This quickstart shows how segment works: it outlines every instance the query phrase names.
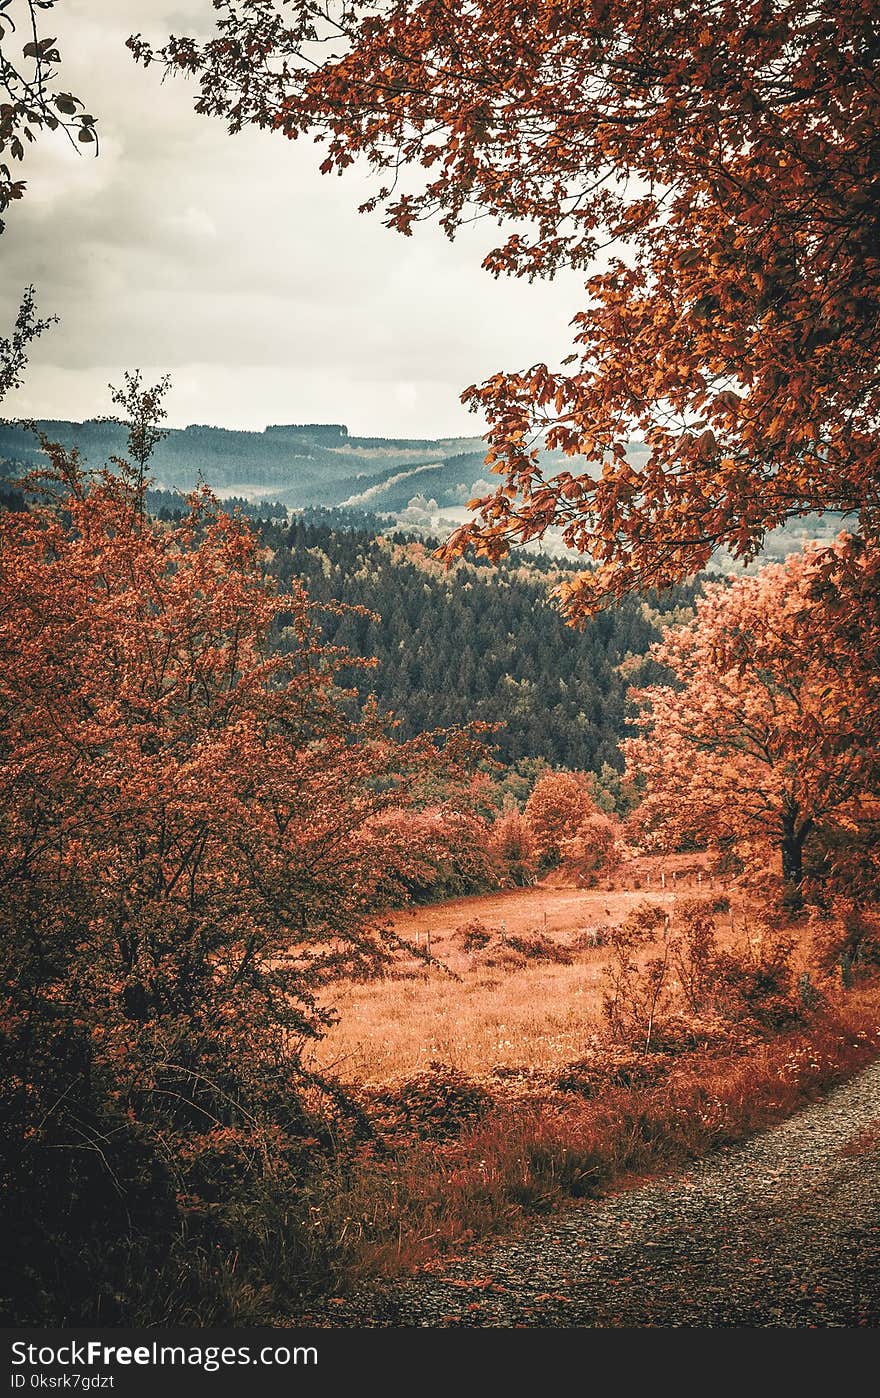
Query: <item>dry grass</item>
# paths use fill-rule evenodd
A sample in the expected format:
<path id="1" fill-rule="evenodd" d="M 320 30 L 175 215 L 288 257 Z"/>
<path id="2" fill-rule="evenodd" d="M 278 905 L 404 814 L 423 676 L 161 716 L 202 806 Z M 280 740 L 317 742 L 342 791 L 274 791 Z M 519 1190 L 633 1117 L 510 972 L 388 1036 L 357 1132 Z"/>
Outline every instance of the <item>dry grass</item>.
<path id="1" fill-rule="evenodd" d="M 880 1050 L 880 992 L 876 989 L 852 993 L 809 1025 L 755 1046 L 749 1054 L 684 1056 L 654 1086 L 634 1088 L 609 1087 L 591 1101 L 553 1092 L 503 1103 L 453 1140 L 416 1142 L 383 1159 L 367 1151 L 345 1181 L 337 1180 L 327 1204 L 329 1230 L 345 1242 L 337 1262 L 337 1285 L 359 1276 L 391 1275 L 424 1267 L 474 1242 L 514 1231 L 531 1217 L 665 1171 L 780 1120 L 875 1058 Z"/>
<path id="2" fill-rule="evenodd" d="M 389 980 L 348 988 L 332 997 L 342 1020 L 321 1044 L 317 1059 L 346 1082 L 375 1085 L 405 1079 L 429 1067 L 432 1062 L 442 1062 L 474 1076 L 483 1076 L 497 1067 L 529 1066 L 546 1072 L 578 1056 L 600 1005 L 601 960 L 597 956 L 570 966 L 542 965 L 511 971 L 476 970 L 457 984 L 436 971 L 420 979 Z"/>
<path id="3" fill-rule="evenodd" d="M 727 1025 L 717 1038 L 682 1040 L 677 1050 L 644 1056 L 603 1045 L 601 1010 L 607 949 L 591 943 L 645 900 L 674 915 L 677 897 L 729 895 L 731 909 L 717 914 L 719 947 L 742 947 L 756 929 L 758 909 L 738 888 L 719 889 L 680 871 L 676 892 L 659 888 L 658 861 L 613 888 L 584 890 L 555 886 L 459 900 L 395 916 L 397 934 L 431 951 L 457 978 L 404 956 L 386 980 L 336 987 L 333 997 L 341 1021 L 320 1046 L 317 1061 L 340 1078 L 375 1118 L 380 1136 L 324 1184 L 320 1209 L 340 1288 L 353 1277 L 414 1270 L 477 1240 L 508 1233 L 533 1215 L 667 1169 L 783 1118 L 880 1054 L 880 984 L 848 992 L 826 982 L 823 996 L 801 999 L 799 1024 L 777 1033 L 759 1025 Z M 810 966 L 809 933 L 793 959 L 798 974 Z M 535 959 L 548 945 L 560 949 L 563 962 Z"/>
<path id="4" fill-rule="evenodd" d="M 584 945 L 591 935 L 623 920 L 641 901 L 652 902 L 673 914 L 677 894 L 661 891 L 658 869 L 679 863 L 693 870 L 693 856 L 676 856 L 646 864 L 653 893 L 645 890 L 645 872 L 638 878 L 643 887 L 583 889 L 541 887 L 462 899 L 395 915 L 393 922 L 396 933 L 425 950 L 430 932 L 430 951 L 460 979 L 401 960 L 394 975 L 383 980 L 334 986 L 330 998 L 341 1020 L 316 1049 L 316 1063 L 350 1085 L 374 1085 L 403 1080 L 439 1061 L 474 1076 L 488 1075 L 496 1068 L 526 1068 L 549 1073 L 581 1055 L 585 1043 L 599 1026 L 606 951 Z M 569 965 L 530 960 L 513 951 L 506 957 L 498 945 L 502 937 L 547 937 L 574 957 Z M 719 942 L 724 946 L 742 936 L 755 910 L 742 893 L 731 889 L 732 912 L 719 915 Z M 461 929 L 478 922 L 492 933 L 494 950 L 466 952 Z M 677 882 L 681 894 L 691 897 L 698 891 L 695 875 L 683 873 Z M 702 888 L 708 893 L 708 875 Z"/>

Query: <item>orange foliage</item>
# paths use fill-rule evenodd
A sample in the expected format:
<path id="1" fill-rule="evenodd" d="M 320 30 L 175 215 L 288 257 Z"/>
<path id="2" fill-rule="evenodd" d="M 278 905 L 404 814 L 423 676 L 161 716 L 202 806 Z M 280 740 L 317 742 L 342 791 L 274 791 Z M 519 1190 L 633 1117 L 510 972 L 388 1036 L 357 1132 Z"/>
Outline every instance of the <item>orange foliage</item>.
<path id="1" fill-rule="evenodd" d="M 593 880 L 599 872 L 612 869 L 620 862 L 624 847 L 622 826 L 619 822 L 602 812 L 597 811 L 581 821 L 571 837 L 563 842 L 560 850 L 563 863 L 583 884 Z"/>
<path id="2" fill-rule="evenodd" d="M 533 881 L 537 868 L 537 855 L 533 833 L 527 821 L 516 805 L 511 803 L 499 814 L 491 829 L 489 843 L 489 851 L 501 882 L 520 887 L 526 886 Z"/>
<path id="3" fill-rule="evenodd" d="M 139 38 L 129 41 L 137 57 L 201 79 L 198 110 L 227 118 L 234 131 L 251 122 L 326 140 L 325 172 L 343 170 L 361 156 L 377 171 L 379 186 L 363 208 L 384 207 L 386 223 L 406 234 L 434 215 L 448 234 L 479 215 L 506 226 L 507 239 L 484 258 L 490 272 L 545 277 L 566 266 L 590 271 L 583 310 L 576 317 L 574 366 L 562 373 L 539 363 L 519 373 L 498 373 L 464 397 L 489 417 L 489 463 L 506 478 L 496 493 L 478 501 L 479 518 L 453 535 L 447 558 L 471 545 L 493 557 L 555 525 L 599 566 L 564 584 L 565 605 L 577 615 L 626 590 L 680 580 L 703 565 L 719 543 L 744 556 L 759 546 L 765 531 L 792 516 L 824 507 L 858 510 L 876 498 L 880 388 L 876 371 L 880 261 L 877 238 L 878 124 L 875 7 L 867 0 L 748 0 L 740 6 L 704 0 L 674 6 L 558 0 L 551 5 L 472 0 L 465 5 L 347 0 L 317 12 L 304 0 L 276 8 L 230 0 L 208 42 L 175 38 L 158 54 Z M 541 439 L 573 457 L 572 469 L 548 479 L 536 455 Z M 648 444 L 642 460 L 626 454 L 633 437 Z M 601 250 L 611 246 L 606 267 L 596 270 Z"/>
<path id="4" fill-rule="evenodd" d="M 775 849 L 785 878 L 799 884 L 805 869 L 805 855 L 817 850 L 837 831 L 850 831 L 850 844 L 876 811 L 880 785 L 877 650 L 848 650 L 845 632 L 859 623 L 852 606 L 855 541 L 844 537 L 833 550 L 811 550 L 732 583 L 707 586 L 692 624 L 667 631 L 651 654 L 671 670 L 675 685 L 655 685 L 633 694 L 642 707 L 641 736 L 623 743 L 629 772 L 646 782 L 644 825 L 659 826 L 671 847 L 691 836 L 763 861 Z M 863 590 L 862 624 L 867 636 L 876 635 L 878 601 Z"/>
<path id="5" fill-rule="evenodd" d="M 538 780 L 525 806 L 523 814 L 524 821 L 531 834 L 538 857 L 546 865 L 556 864 L 560 860 L 565 842 L 571 839 L 585 820 L 597 812 L 585 774 L 560 771 L 547 773 Z"/>
<path id="6" fill-rule="evenodd" d="M 261 573 L 257 541 L 244 524 L 221 513 L 203 491 L 182 523 L 168 529 L 144 522 L 126 484 L 108 475 L 90 488 L 74 477 L 63 507 L 2 516 L 2 709 L 4 720 L 2 878 L 23 894 L 44 899 L 91 944 L 97 964 L 109 956 L 115 972 L 97 993 L 165 1012 L 189 1013 L 210 1003 L 215 1030 L 250 1018 L 264 994 L 274 1001 L 282 983 L 262 966 L 262 952 L 277 944 L 298 968 L 293 983 L 286 972 L 283 1021 L 304 1029 L 310 1024 L 308 984 L 324 964 L 326 942 L 345 937 L 352 951 L 373 947 L 366 924 L 389 841 L 375 827 L 375 813 L 407 802 L 401 770 L 423 759 L 431 744 L 396 745 L 387 738 L 376 713 L 345 718 L 334 674 L 347 658 L 318 644 L 310 605 L 302 590 L 280 599 Z M 295 645 L 287 655 L 272 654 L 268 642 L 274 617 L 284 609 Z"/>
<path id="7" fill-rule="evenodd" d="M 300 588 L 280 597 L 261 566 L 258 541 L 245 524 L 224 514 L 205 490 L 192 497 L 187 518 L 166 528 L 145 518 L 141 469 L 86 479 L 75 457 L 44 441 L 51 463 L 47 503 L 0 517 L 0 1043 L 7 1072 L 1 1099 L 0 1178 L 6 1188 L 45 1190 L 31 1222 L 38 1230 L 59 1177 L 64 1177 L 69 1219 L 82 1190 L 86 1225 L 105 1195 L 134 1209 L 132 1171 L 158 1169 L 166 1182 L 148 1186 L 147 1209 L 159 1210 L 170 1186 L 189 1209 L 232 1200 L 233 1180 L 285 1171 L 294 1139 L 308 1136 L 298 1098 L 301 1046 L 333 1018 L 317 994 L 337 976 L 375 963 L 384 952 L 375 914 L 386 866 L 403 867 L 407 848 L 380 818 L 417 800 L 422 782 L 463 773 L 470 739 L 449 734 L 442 756 L 431 737 L 396 744 L 373 707 L 353 716 L 336 679 L 348 655 L 318 643 L 312 605 Z M 282 656 L 269 642 L 281 612 L 288 618 L 290 647 Z M 119 1158 L 137 1135 L 140 1165 Z"/>
<path id="8" fill-rule="evenodd" d="M 374 872 L 383 897 L 390 904 L 434 899 L 492 886 L 496 881 L 495 871 L 487 851 L 488 828 L 484 820 L 474 812 L 449 804 L 427 806 L 420 810 L 395 809 L 382 814 L 368 824 L 365 832 L 368 852 L 380 834 L 383 844 L 381 865 Z"/>

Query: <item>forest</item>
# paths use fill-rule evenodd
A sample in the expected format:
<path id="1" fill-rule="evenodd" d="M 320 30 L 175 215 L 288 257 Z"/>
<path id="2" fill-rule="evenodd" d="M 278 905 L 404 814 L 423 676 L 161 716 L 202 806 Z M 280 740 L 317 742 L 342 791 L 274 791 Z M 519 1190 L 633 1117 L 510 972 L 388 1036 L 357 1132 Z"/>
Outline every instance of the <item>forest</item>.
<path id="1" fill-rule="evenodd" d="M 111 389 L 112 416 L 6 421 L 0 443 L 0 1180 L 8 1221 L 0 1245 L 3 1318 L 27 1326 L 391 1326 L 406 1277 L 429 1289 L 472 1250 L 529 1230 L 543 1215 L 644 1198 L 642 1187 L 775 1126 L 852 1080 L 866 1102 L 816 1162 L 835 1220 L 817 1219 L 809 1169 L 778 1218 L 725 1188 L 707 1207 L 744 1239 L 735 1266 L 760 1269 L 745 1302 L 723 1294 L 681 1211 L 668 1234 L 699 1280 L 641 1298 L 641 1324 L 684 1324 L 704 1290 L 709 1325 L 877 1325 L 877 1062 L 880 1057 L 880 442 L 877 14 L 861 0 L 770 5 L 523 5 L 222 0 L 192 37 L 129 37 L 125 61 L 187 83 L 199 116 L 273 139 L 317 138 L 326 175 L 358 163 L 376 182 L 361 208 L 406 238 L 433 220 L 450 240 L 477 218 L 499 230 L 483 269 L 530 282 L 574 270 L 585 287 L 567 358 L 494 372 L 461 393 L 485 429 L 481 438 L 353 437 L 342 422 L 276 425 L 262 433 L 167 425 L 173 380 L 129 368 Z M 59 42 L 44 29 L 57 0 L 0 2 L 5 100 L 0 106 L 0 210 L 12 221 L 29 185 L 16 177 L 29 149 L 57 135 L 97 148 L 100 121 L 65 87 Z M 624 1326 L 626 1313 L 575 1296 L 563 1271 L 519 1303 L 489 1277 L 462 1284 L 431 1325 Z M 28 285 L 0 350 L 0 398 L 19 393 L 51 328 Z M 467 517 L 441 536 L 394 519 L 432 473 Z M 767 1264 L 783 1302 L 767 1302 L 761 1249 L 786 1232 Z"/>
<path id="2" fill-rule="evenodd" d="M 193 423 L 183 429 L 170 429 L 156 446 L 152 467 L 155 483 L 166 490 L 189 491 L 204 477 L 222 495 L 243 493 L 262 503 L 280 499 L 288 508 L 335 507 L 369 491 L 374 509 L 402 510 L 421 484 L 444 505 L 461 505 L 472 492 L 470 487 L 482 474 L 484 453 L 479 438 L 423 439 L 362 438 L 350 434 L 343 424 L 269 425 L 261 432 L 233 430 Z M 103 418 L 80 422 L 41 419 L 38 426 L 97 467 L 108 457 L 125 449 L 125 427 Z M 35 462 L 33 439 L 20 423 L 0 423 L 0 476 L 14 476 Z"/>
<path id="3" fill-rule="evenodd" d="M 399 718 L 403 737 L 476 720 L 500 725 L 493 742 L 504 765 L 539 758 L 550 766 L 594 771 L 623 768 L 618 744 L 627 731 L 626 692 L 635 675 L 658 670 L 646 657 L 662 627 L 689 614 L 697 584 L 611 608 L 578 631 L 566 626 L 549 593 L 567 570 L 546 559 L 515 555 L 496 570 L 473 562 L 448 571 L 431 558 L 440 541 L 412 539 L 396 531 L 378 538 L 361 529 L 339 530 L 305 521 L 288 528 L 265 524 L 259 533 L 272 553 L 271 571 L 285 591 L 293 578 L 300 580 L 313 601 L 346 603 L 347 610 L 325 616 L 321 629 L 327 641 L 360 658 L 375 657 L 376 669 L 354 671 L 349 678 L 363 701 L 369 693 Z"/>

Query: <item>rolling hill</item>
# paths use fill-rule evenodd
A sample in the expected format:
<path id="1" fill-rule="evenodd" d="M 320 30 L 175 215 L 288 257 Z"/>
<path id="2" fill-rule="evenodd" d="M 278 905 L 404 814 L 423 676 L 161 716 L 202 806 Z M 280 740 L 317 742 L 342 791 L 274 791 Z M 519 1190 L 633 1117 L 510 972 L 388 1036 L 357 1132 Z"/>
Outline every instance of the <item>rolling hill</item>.
<path id="1" fill-rule="evenodd" d="M 442 531 L 472 496 L 489 493 L 484 442 L 478 436 L 435 439 L 410 439 L 354 436 L 342 423 L 269 425 L 261 433 L 194 424 L 182 429 L 170 429 L 152 457 L 152 472 L 157 490 L 187 492 L 203 480 L 223 499 L 233 496 L 257 506 L 271 502 L 292 511 L 314 508 L 332 508 L 395 517 L 401 526 L 414 530 Z M 126 450 L 126 428 L 113 420 L 89 419 L 83 422 L 45 419 L 36 424 L 49 437 L 78 452 L 94 468 Z M 831 539 L 845 525 L 839 513 L 794 520 L 768 537 L 761 560 L 785 557 L 810 539 Z M 40 446 L 30 430 L 14 422 L 0 422 L 0 478 L 15 478 L 40 463 Z M 560 453 L 544 453 L 544 468 L 550 477 L 572 463 Z M 710 571 L 730 572 L 739 566 L 723 550 Z M 551 529 L 544 544 L 547 551 L 563 556 L 567 551 Z M 645 454 L 644 444 L 632 442 L 627 450 L 634 461 Z"/>

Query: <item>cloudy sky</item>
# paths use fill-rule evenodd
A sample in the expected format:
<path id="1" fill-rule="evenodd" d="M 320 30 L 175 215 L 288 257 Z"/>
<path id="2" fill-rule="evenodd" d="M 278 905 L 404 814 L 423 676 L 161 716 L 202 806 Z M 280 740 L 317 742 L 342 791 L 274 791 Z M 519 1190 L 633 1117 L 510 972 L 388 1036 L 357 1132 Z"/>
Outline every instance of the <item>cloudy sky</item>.
<path id="1" fill-rule="evenodd" d="M 569 319 L 578 306 L 578 282 L 570 278 L 546 286 L 494 280 L 479 268 L 492 233 L 478 224 L 453 244 L 427 226 L 407 240 L 356 209 L 368 186 L 363 175 L 320 176 L 318 147 L 256 130 L 231 138 L 222 124 L 192 113 L 192 88 L 182 81 L 161 83 L 158 69 L 138 69 L 123 44 L 132 31 L 160 42 L 169 32 L 202 33 L 212 20 L 211 0 L 61 0 L 44 18 L 61 49 L 63 82 L 98 118 L 101 155 L 77 154 L 64 139 L 46 137 L 27 159 L 27 197 L 10 209 L 1 243 L 0 311 L 5 334 L 25 284 L 35 283 L 41 312 L 58 314 L 61 323 L 35 345 L 24 389 L 4 402 L 3 413 L 82 418 L 109 411 L 108 383 L 119 383 L 126 368 L 173 377 L 168 417 L 174 426 L 197 422 L 258 429 L 271 422 L 342 420 L 358 433 L 433 435 L 480 432 L 483 426 L 459 402 L 460 389 L 499 369 L 557 360 L 570 350 Z"/>

